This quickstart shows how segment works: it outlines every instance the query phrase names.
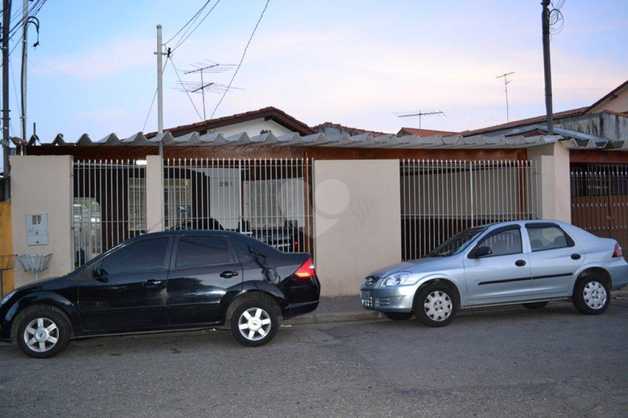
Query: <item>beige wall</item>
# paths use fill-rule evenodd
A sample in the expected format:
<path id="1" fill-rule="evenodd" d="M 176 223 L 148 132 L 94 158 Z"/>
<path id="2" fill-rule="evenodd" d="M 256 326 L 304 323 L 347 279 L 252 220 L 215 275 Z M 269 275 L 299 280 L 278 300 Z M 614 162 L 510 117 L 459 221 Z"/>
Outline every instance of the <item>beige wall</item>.
<path id="1" fill-rule="evenodd" d="M 359 293 L 359 285 L 368 273 L 391 264 L 401 262 L 400 182 L 399 160 L 328 160 L 315 162 L 314 167 L 315 231 L 315 254 L 318 274 L 321 280 L 322 295 L 350 295 Z"/>
<path id="2" fill-rule="evenodd" d="M 62 275 L 73 270 L 72 235 L 71 223 L 72 215 L 72 156 L 14 156 L 11 160 L 12 167 L 11 186 L 13 249 L 16 254 L 53 254 L 48 270 L 40 275 L 40 278 Z M 26 246 L 26 215 L 48 213 L 48 231 L 49 241 L 48 245 Z M 33 280 L 33 273 L 25 273 L 19 264 L 15 267 L 15 286 L 20 286 Z"/>
<path id="3" fill-rule="evenodd" d="M 567 222 L 571 222 L 570 158 L 568 149 L 560 143 L 556 143 L 528 149 L 528 158 L 537 162 L 539 170 L 536 172 L 539 177 L 537 184 L 541 186 L 541 216 L 546 219 L 553 219 Z"/>
<path id="4" fill-rule="evenodd" d="M 596 106 L 590 110 L 590 113 L 600 112 L 604 110 L 615 112 L 617 113 L 628 112 L 628 85 L 614 97 L 609 98 Z"/>

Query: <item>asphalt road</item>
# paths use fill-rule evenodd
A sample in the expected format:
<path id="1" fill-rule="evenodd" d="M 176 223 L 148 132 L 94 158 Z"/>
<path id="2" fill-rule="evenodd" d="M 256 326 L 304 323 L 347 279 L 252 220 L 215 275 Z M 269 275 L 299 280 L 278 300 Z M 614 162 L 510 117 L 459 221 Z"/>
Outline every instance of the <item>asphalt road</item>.
<path id="1" fill-rule="evenodd" d="M 248 416 L 477 416 L 628 417 L 628 300 L 614 300 L 607 314 L 596 317 L 578 315 L 569 304 L 554 304 L 542 311 L 532 312 L 519 308 L 466 313 L 446 328 L 430 329 L 411 322 L 378 321 L 294 326 L 282 330 L 270 345 L 252 350 L 238 346 L 226 332 L 199 332 L 93 339 L 73 342 L 65 353 L 51 360 L 28 359 L 10 345 L 0 345 L 0 417 L 42 416 L 114 416 L 137 417 Z"/>

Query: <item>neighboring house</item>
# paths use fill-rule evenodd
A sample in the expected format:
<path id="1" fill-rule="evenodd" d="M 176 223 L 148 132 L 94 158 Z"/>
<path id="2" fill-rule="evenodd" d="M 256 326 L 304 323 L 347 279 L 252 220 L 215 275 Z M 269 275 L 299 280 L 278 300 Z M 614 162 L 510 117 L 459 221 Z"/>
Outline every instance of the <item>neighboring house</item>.
<path id="1" fill-rule="evenodd" d="M 628 80 L 627 80 L 591 105 L 554 113 L 553 118 L 556 127 L 574 131 L 608 140 L 621 140 L 628 139 Z M 546 115 L 523 119 L 483 128 L 460 132 L 465 137 L 477 135 L 507 135 L 511 133 L 520 133 L 526 130 L 544 125 L 546 120 Z"/>
<path id="2" fill-rule="evenodd" d="M 375 135 L 386 135 L 387 133 L 382 132 L 378 131 L 368 130 L 358 128 L 350 127 L 341 124 L 330 122 L 325 122 L 318 125 L 311 127 L 316 132 L 323 133 L 329 135 L 339 135 L 343 134 L 354 135 L 360 135 L 364 134 Z"/>
<path id="3" fill-rule="evenodd" d="M 458 132 L 438 130 L 412 128 L 408 127 L 404 127 L 400 129 L 397 135 L 399 136 L 408 135 L 413 135 L 419 137 L 446 136 L 457 135 Z"/>
<path id="4" fill-rule="evenodd" d="M 170 132 L 172 136 L 177 137 L 194 132 L 201 134 L 212 133 L 221 134 L 227 136 L 237 134 L 246 133 L 250 136 L 254 136 L 266 133 L 271 133 L 276 136 L 288 133 L 298 133 L 302 135 L 312 134 L 314 130 L 304 123 L 289 115 L 281 110 L 271 106 L 252 111 L 232 115 L 203 121 L 191 124 L 182 125 L 171 128 L 165 129 Z M 156 132 L 146 134 L 146 138 L 150 138 L 156 135 Z"/>

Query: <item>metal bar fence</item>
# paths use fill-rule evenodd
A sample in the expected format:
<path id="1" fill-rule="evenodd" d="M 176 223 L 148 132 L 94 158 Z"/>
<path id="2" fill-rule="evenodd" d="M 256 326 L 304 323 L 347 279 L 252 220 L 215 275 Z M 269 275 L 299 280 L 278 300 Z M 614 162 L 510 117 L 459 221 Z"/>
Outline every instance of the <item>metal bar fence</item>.
<path id="1" fill-rule="evenodd" d="M 311 201 L 312 159 L 180 159 L 164 160 L 164 199 L 165 229 L 196 230 L 203 229 L 236 231 L 253 237 L 285 252 L 313 252 L 313 219 Z"/>
<path id="2" fill-rule="evenodd" d="M 540 187 L 535 162 L 526 160 L 492 160 L 476 161 L 454 160 L 402 160 L 400 164 L 402 259 L 407 260 L 421 258 L 453 235 L 473 226 L 518 219 L 534 219 L 540 215 Z"/>
<path id="3" fill-rule="evenodd" d="M 584 164 L 582 165 L 572 165 L 570 174 L 571 186 L 571 197 L 572 223 L 598 236 L 616 239 L 623 248 L 628 248 L 628 164 Z"/>
<path id="4" fill-rule="evenodd" d="M 146 169 L 144 160 L 75 160 L 73 170 L 73 196 L 72 219 L 74 264 L 77 268 L 99 254 L 106 251 L 122 242 L 146 231 Z"/>

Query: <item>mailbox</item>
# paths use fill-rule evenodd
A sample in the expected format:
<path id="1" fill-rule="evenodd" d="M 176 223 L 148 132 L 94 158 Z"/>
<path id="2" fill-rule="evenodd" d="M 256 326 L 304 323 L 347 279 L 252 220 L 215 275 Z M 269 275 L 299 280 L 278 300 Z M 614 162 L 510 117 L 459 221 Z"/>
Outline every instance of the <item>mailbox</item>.
<path id="1" fill-rule="evenodd" d="M 48 217 L 46 213 L 40 214 L 26 215 L 26 226 L 27 232 L 26 240 L 28 246 L 48 245 Z"/>

